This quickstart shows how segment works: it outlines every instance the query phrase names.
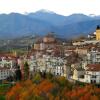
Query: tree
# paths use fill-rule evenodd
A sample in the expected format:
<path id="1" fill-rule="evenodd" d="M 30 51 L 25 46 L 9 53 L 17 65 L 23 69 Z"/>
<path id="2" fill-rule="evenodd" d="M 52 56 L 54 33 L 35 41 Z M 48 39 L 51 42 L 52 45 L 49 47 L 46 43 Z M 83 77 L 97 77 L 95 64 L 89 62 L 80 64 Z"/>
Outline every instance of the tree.
<path id="1" fill-rule="evenodd" d="M 52 79 L 53 77 L 53 75 L 49 72 L 50 73 L 46 73 L 46 78 L 48 79 Z"/>
<path id="2" fill-rule="evenodd" d="M 32 80 L 34 83 L 39 84 L 40 83 L 42 78 L 40 74 L 41 73 L 36 73 Z"/>
<path id="3" fill-rule="evenodd" d="M 20 67 L 18 65 L 17 68 L 15 72 L 15 77 L 17 81 L 21 80 L 22 77 Z"/>
<path id="4" fill-rule="evenodd" d="M 24 78 L 25 80 L 29 78 L 29 66 L 27 62 L 25 62 L 24 67 Z"/>

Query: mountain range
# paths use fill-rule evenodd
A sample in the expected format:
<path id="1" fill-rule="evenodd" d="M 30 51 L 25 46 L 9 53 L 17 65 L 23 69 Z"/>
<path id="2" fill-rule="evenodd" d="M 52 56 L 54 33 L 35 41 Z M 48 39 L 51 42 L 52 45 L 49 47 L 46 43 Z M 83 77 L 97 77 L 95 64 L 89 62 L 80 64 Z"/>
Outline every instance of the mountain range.
<path id="1" fill-rule="evenodd" d="M 26 35 L 38 34 L 39 35 L 44 35 L 50 32 L 54 32 L 58 37 L 62 37 L 67 38 L 82 35 L 86 35 L 95 32 L 97 24 L 98 25 L 100 25 L 100 16 L 89 16 L 82 14 L 74 14 L 67 16 L 60 15 L 53 12 L 44 10 L 41 10 L 34 13 L 30 13 L 24 14 L 16 13 L 4 14 L 0 14 L 0 38 L 5 38 L 3 39 L 9 38 L 13 38 L 20 37 Z"/>

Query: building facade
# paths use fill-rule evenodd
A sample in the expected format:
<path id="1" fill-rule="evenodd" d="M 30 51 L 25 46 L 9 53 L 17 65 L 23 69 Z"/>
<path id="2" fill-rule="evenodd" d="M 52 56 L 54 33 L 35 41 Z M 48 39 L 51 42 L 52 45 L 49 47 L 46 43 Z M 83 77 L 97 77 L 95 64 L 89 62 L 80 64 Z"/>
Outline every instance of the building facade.
<path id="1" fill-rule="evenodd" d="M 100 64 L 89 64 L 88 66 L 87 64 L 87 69 L 84 76 L 84 80 L 86 83 L 90 83 L 99 84 L 100 82 Z"/>
<path id="2" fill-rule="evenodd" d="M 100 26 L 97 26 L 96 33 L 96 40 L 100 40 Z"/>
<path id="3" fill-rule="evenodd" d="M 9 68 L 0 68 L 0 80 L 2 80 L 6 79 L 10 76 L 11 72 Z"/>

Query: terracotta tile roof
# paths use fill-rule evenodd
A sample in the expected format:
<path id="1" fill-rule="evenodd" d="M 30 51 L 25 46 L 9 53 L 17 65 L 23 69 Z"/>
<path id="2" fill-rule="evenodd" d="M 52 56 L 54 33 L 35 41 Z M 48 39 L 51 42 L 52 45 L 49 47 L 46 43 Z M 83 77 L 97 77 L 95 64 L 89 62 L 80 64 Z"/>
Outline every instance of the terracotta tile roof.
<path id="1" fill-rule="evenodd" d="M 100 71 L 100 64 L 88 64 L 87 67 L 87 71 Z"/>
<path id="2" fill-rule="evenodd" d="M 5 67 L 0 67 L 0 70 L 9 70 L 11 68 Z"/>

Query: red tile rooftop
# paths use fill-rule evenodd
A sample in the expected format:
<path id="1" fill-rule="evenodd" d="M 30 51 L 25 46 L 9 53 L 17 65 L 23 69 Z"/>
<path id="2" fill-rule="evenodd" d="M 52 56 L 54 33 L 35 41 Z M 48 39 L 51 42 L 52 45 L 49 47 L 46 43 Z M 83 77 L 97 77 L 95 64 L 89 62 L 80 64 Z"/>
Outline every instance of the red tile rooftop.
<path id="1" fill-rule="evenodd" d="M 88 64 L 87 67 L 88 68 L 87 71 L 100 71 L 100 64 Z"/>
<path id="2" fill-rule="evenodd" d="M 0 58 L 3 57 L 12 59 L 16 59 L 17 57 L 14 56 L 14 55 L 6 53 L 2 53 L 2 55 L 0 52 Z"/>
<path id="3" fill-rule="evenodd" d="M 5 67 L 0 67 L 0 70 L 7 70 L 11 68 Z"/>

